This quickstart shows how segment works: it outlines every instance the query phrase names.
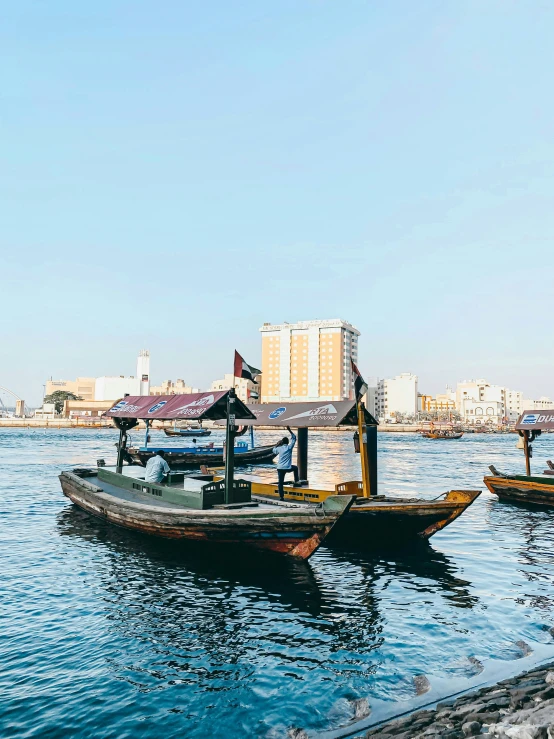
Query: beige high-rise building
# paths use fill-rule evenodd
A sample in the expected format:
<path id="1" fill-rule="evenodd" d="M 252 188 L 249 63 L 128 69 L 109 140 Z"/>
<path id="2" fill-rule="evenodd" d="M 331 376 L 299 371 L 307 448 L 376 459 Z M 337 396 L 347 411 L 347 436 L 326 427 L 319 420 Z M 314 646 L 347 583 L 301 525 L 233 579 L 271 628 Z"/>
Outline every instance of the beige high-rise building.
<path id="1" fill-rule="evenodd" d="M 96 378 L 82 377 L 78 377 L 75 381 L 63 380 L 47 380 L 45 388 L 45 397 L 56 391 L 63 391 L 70 392 L 84 400 L 95 400 L 95 388 Z"/>
<path id="2" fill-rule="evenodd" d="M 262 379 L 261 402 L 298 401 L 335 401 L 353 398 L 353 381 L 351 369 L 351 359 L 357 364 L 358 341 L 359 331 L 348 322 L 338 319 L 303 321 L 293 324 L 272 325 L 268 323 L 261 326 L 262 340 Z"/>

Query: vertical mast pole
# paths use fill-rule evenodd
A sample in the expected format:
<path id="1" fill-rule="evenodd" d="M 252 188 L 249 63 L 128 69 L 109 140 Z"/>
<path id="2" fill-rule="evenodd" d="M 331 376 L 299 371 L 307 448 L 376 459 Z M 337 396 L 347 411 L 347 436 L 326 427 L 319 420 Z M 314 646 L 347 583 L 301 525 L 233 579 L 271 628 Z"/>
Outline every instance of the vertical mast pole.
<path id="1" fill-rule="evenodd" d="M 526 468 L 526 475 L 529 476 L 531 475 L 530 463 L 529 446 L 529 431 L 525 430 L 523 432 L 523 439 L 524 449 Z"/>
<path id="2" fill-rule="evenodd" d="M 145 423 L 146 427 L 145 434 L 145 440 L 144 445 L 146 450 L 148 448 L 149 428 L 150 420 L 146 418 Z"/>
<path id="3" fill-rule="evenodd" d="M 369 498 L 371 494 L 370 487 L 367 451 L 367 440 L 365 422 L 363 410 L 363 405 L 358 399 L 357 403 L 358 425 L 358 430 L 360 445 L 361 466 L 363 490 L 363 497 Z"/>
<path id="4" fill-rule="evenodd" d="M 229 390 L 227 398 L 226 440 L 225 473 L 225 503 L 229 504 L 233 502 L 234 466 L 234 449 L 235 427 L 235 400 L 236 396 L 234 387 Z"/>

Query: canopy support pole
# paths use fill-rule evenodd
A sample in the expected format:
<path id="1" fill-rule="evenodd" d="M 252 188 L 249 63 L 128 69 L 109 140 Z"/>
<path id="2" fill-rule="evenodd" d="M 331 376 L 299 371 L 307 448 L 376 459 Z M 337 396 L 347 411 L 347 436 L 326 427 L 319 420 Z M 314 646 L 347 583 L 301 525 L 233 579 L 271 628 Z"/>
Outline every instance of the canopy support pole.
<path id="1" fill-rule="evenodd" d="M 363 496 L 367 498 L 371 496 L 367 450 L 367 442 L 366 429 L 362 403 L 358 400 L 357 404 L 358 430 L 360 445 L 361 470 L 362 474 Z"/>
<path id="2" fill-rule="evenodd" d="M 144 446 L 146 450 L 148 448 L 149 430 L 150 423 L 150 419 L 146 419 L 145 422 L 145 428 L 146 426 L 145 435 L 145 439 Z"/>
<path id="3" fill-rule="evenodd" d="M 369 484 L 370 496 L 376 496 L 378 493 L 378 478 L 377 473 L 378 469 L 377 462 L 377 426 L 373 425 L 366 425 L 366 430 L 367 440 L 366 445 L 367 459 L 367 463 L 369 470 Z"/>
<path id="4" fill-rule="evenodd" d="M 526 468 L 526 475 L 531 476 L 530 460 L 529 445 L 529 431 L 525 430 L 523 432 L 523 439 L 524 449 Z"/>
<path id="5" fill-rule="evenodd" d="M 225 469 L 225 503 L 230 505 L 233 501 L 234 475 L 234 449 L 235 427 L 235 400 L 236 396 L 234 388 L 230 388 L 227 398 L 226 440 Z"/>
<path id="6" fill-rule="evenodd" d="M 250 443 L 251 449 L 254 449 L 255 444 L 254 433 L 254 428 L 252 424 L 250 427 Z"/>
<path id="7" fill-rule="evenodd" d="M 298 472 L 300 480 L 308 480 L 308 428 L 306 427 L 296 429 L 298 433 L 297 436 L 298 441 L 297 454 L 297 460 Z"/>
<path id="8" fill-rule="evenodd" d="M 122 474 L 123 458 L 124 448 L 126 447 L 127 437 L 126 431 L 122 428 L 120 428 L 119 442 L 118 447 L 116 466 L 116 473 Z"/>

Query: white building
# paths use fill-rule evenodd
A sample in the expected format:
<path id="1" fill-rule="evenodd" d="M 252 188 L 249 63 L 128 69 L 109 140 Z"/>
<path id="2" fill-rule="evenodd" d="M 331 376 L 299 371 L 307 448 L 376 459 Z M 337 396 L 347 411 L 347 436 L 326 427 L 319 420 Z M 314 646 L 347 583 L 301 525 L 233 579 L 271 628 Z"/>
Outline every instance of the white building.
<path id="1" fill-rule="evenodd" d="M 127 394 L 134 396 L 149 395 L 150 385 L 150 356 L 148 350 L 141 350 L 137 359 L 137 376 L 104 376 L 96 378 L 94 399 L 97 401 L 103 401 L 116 400 L 123 397 Z"/>
<path id="2" fill-rule="evenodd" d="M 260 387 L 258 383 L 255 383 L 245 378 L 236 378 L 232 373 L 224 374 L 224 379 L 213 381 L 210 388 L 211 391 L 226 390 L 234 386 L 236 391 L 237 397 L 245 403 L 256 404 L 260 402 Z"/>
<path id="3" fill-rule="evenodd" d="M 44 419 L 42 420 L 50 419 L 54 419 L 56 415 L 55 407 L 55 403 L 43 403 L 42 407 L 35 410 L 34 417 L 38 419 Z"/>
<path id="4" fill-rule="evenodd" d="M 523 407 L 521 412 L 528 410 L 547 410 L 554 409 L 554 402 L 545 396 L 541 396 L 538 400 L 523 399 L 522 402 Z"/>
<path id="5" fill-rule="evenodd" d="M 351 367 L 351 360 L 357 363 L 359 331 L 348 322 L 338 319 L 302 321 L 293 324 L 286 323 L 278 325 L 265 324 L 261 327 L 262 337 L 262 402 L 319 401 L 335 401 L 353 398 L 353 381 Z"/>
<path id="6" fill-rule="evenodd" d="M 469 399 L 464 404 L 464 414 L 463 419 L 464 423 L 477 426 L 484 425 L 501 426 L 505 421 L 505 407 L 503 401 L 493 400 L 486 400 L 482 401 Z"/>
<path id="7" fill-rule="evenodd" d="M 379 381 L 377 391 L 377 406 L 379 418 L 384 419 L 391 418 L 397 415 L 416 415 L 418 407 L 418 377 L 410 373 L 403 373 L 393 378 Z"/>
<path id="8" fill-rule="evenodd" d="M 379 415 L 378 402 L 378 388 L 379 380 L 375 377 L 369 377 L 367 380 L 368 390 L 362 399 L 366 408 L 372 416 L 377 419 Z"/>

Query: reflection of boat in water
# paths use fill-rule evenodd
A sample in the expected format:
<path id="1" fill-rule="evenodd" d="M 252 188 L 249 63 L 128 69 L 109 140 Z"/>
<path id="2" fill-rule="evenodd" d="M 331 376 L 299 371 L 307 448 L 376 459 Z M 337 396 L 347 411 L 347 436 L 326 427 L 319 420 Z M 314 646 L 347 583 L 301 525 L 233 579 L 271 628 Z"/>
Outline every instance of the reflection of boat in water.
<path id="1" fill-rule="evenodd" d="M 497 495 L 500 500 L 506 500 L 512 502 L 545 506 L 554 506 L 554 478 L 549 464 L 544 474 L 532 475 L 530 461 L 532 457 L 532 449 L 531 444 L 542 432 L 554 429 L 554 414 L 547 413 L 543 414 L 533 411 L 526 411 L 520 417 L 515 427 L 521 437 L 517 447 L 524 450 L 526 469 L 526 475 L 505 474 L 497 470 L 495 466 L 489 465 L 492 475 L 484 477 L 484 481 L 490 492 Z"/>
<path id="2" fill-rule="evenodd" d="M 120 429 L 117 466 L 111 469 L 102 464 L 96 470 L 80 469 L 61 473 L 60 480 L 63 492 L 73 503 L 87 512 L 120 526 L 164 538 L 187 539 L 213 544 L 243 545 L 305 559 L 311 556 L 353 502 L 355 495 L 331 496 L 316 507 L 303 504 L 288 504 L 280 502 L 252 500 L 250 481 L 234 479 L 233 449 L 234 445 L 234 424 L 227 424 L 227 453 L 225 479 L 216 481 L 204 475 L 187 476 L 183 473 L 170 473 L 163 483 L 146 480 L 143 468 L 132 466 L 123 467 L 122 460 L 126 445 L 127 431 L 135 426 L 138 418 L 161 419 L 187 417 L 193 412 L 197 418 L 234 418 L 237 410 L 248 417 L 249 412 L 232 390 L 223 392 L 190 394 L 156 402 L 145 396 L 129 397 L 117 403 L 107 413 Z"/>

